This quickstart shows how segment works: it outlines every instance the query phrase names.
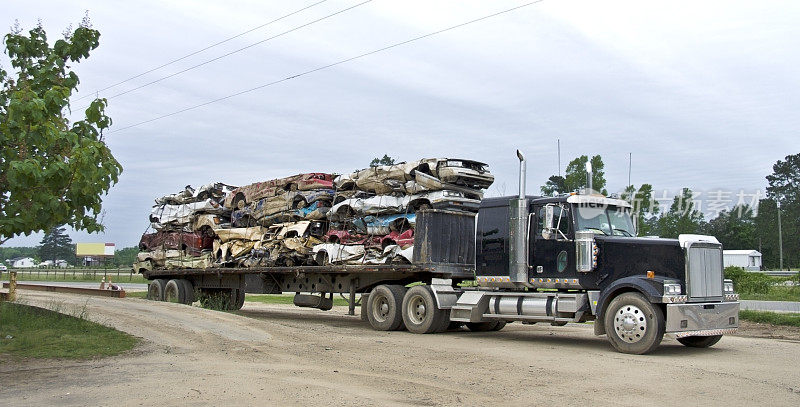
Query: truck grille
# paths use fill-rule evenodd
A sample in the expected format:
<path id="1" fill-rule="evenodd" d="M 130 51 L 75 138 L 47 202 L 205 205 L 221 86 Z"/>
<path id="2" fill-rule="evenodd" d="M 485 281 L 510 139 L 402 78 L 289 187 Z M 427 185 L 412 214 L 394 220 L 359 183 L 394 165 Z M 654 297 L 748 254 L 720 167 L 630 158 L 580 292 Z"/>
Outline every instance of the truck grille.
<path id="1" fill-rule="evenodd" d="M 688 247 L 686 256 L 687 288 L 687 293 L 690 301 L 722 300 L 723 280 L 722 250 L 721 245 L 701 243 L 695 243 Z"/>

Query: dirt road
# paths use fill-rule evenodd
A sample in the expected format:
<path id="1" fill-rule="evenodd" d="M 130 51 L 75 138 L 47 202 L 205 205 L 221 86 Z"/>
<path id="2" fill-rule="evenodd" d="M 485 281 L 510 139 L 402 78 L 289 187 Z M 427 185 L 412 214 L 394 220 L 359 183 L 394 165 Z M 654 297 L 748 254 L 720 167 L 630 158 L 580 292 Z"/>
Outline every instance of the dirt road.
<path id="1" fill-rule="evenodd" d="M 0 358 L 0 405 L 273 405 L 486 405 L 498 403 L 517 405 L 565 404 L 570 405 L 800 405 L 800 341 L 727 336 L 712 349 L 689 349 L 668 338 L 654 354 L 637 356 L 615 353 L 603 337 L 593 337 L 590 326 L 508 325 L 503 331 L 488 333 L 453 332 L 431 335 L 374 331 L 340 307 L 328 312 L 246 302 L 240 316 L 193 307 L 135 299 L 115 299 L 23 291 L 22 300 L 32 305 L 70 309 L 87 308 L 89 318 L 144 338 L 143 344 L 125 356 L 89 361 L 15 361 Z"/>

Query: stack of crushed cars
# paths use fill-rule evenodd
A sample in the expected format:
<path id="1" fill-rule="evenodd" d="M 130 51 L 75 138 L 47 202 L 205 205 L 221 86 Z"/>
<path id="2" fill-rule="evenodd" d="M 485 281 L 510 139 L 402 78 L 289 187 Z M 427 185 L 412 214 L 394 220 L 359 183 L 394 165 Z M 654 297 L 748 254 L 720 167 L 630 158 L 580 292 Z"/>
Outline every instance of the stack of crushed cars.
<path id="1" fill-rule="evenodd" d="M 181 193 L 158 199 L 151 215 L 151 225 L 157 232 L 142 236 L 136 270 L 171 267 L 197 268 L 218 267 L 273 267 L 303 265 L 342 265 L 410 263 L 413 255 L 414 231 L 417 211 L 430 208 L 477 212 L 483 192 L 494 180 L 485 164 L 473 160 L 427 159 L 387 166 L 370 167 L 347 175 L 323 173 L 309 173 L 237 187 L 215 184 L 212 195 L 207 185 L 196 192 L 189 187 Z"/>

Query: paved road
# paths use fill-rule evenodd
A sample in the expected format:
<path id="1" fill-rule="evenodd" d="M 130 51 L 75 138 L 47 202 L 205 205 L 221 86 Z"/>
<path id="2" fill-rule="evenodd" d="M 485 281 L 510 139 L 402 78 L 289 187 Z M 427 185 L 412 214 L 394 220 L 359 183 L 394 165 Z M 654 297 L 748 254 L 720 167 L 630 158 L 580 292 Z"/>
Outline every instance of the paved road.
<path id="1" fill-rule="evenodd" d="M 783 312 L 800 313 L 800 302 L 778 301 L 767 301 L 745 300 L 740 300 L 741 305 L 741 309 L 750 310 L 766 311 Z"/>
<path id="2" fill-rule="evenodd" d="M 569 324 L 565 327 L 511 324 L 501 332 L 473 333 L 462 330 L 433 335 L 373 331 L 357 317 L 347 316 L 345 306 L 327 312 L 276 305 L 248 303 L 238 315 L 182 305 L 128 298 L 118 299 L 25 291 L 22 300 L 43 307 L 86 308 L 89 318 L 144 338 L 142 345 L 128 355 L 98 360 L 0 363 L 0 399 L 6 405 L 319 405 L 608 405 L 800 406 L 800 342 L 731 336 L 709 349 L 688 349 L 668 337 L 653 354 L 640 356 L 615 353 L 603 337 L 595 337 L 587 324 Z"/>

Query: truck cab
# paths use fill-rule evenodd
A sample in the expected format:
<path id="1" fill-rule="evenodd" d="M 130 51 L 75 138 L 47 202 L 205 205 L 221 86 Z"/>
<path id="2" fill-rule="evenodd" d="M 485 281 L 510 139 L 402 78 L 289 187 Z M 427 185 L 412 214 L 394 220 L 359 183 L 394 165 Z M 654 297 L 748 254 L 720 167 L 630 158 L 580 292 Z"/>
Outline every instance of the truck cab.
<path id="1" fill-rule="evenodd" d="M 484 199 L 479 211 L 476 232 L 476 280 L 479 288 L 472 292 L 466 291 L 451 310 L 451 320 L 474 323 L 494 320 L 507 322 L 518 321 L 525 323 L 549 322 L 557 325 L 573 322 L 594 321 L 595 334 L 607 334 L 615 349 L 628 353 L 646 353 L 656 348 L 665 333 L 674 335 L 684 345 L 698 347 L 712 346 L 724 334 L 734 332 L 738 325 L 739 303 L 731 282 L 723 279 L 722 245 L 712 236 L 682 235 L 677 239 L 637 237 L 629 202 L 596 194 L 574 193 L 553 197 L 504 197 Z"/>

